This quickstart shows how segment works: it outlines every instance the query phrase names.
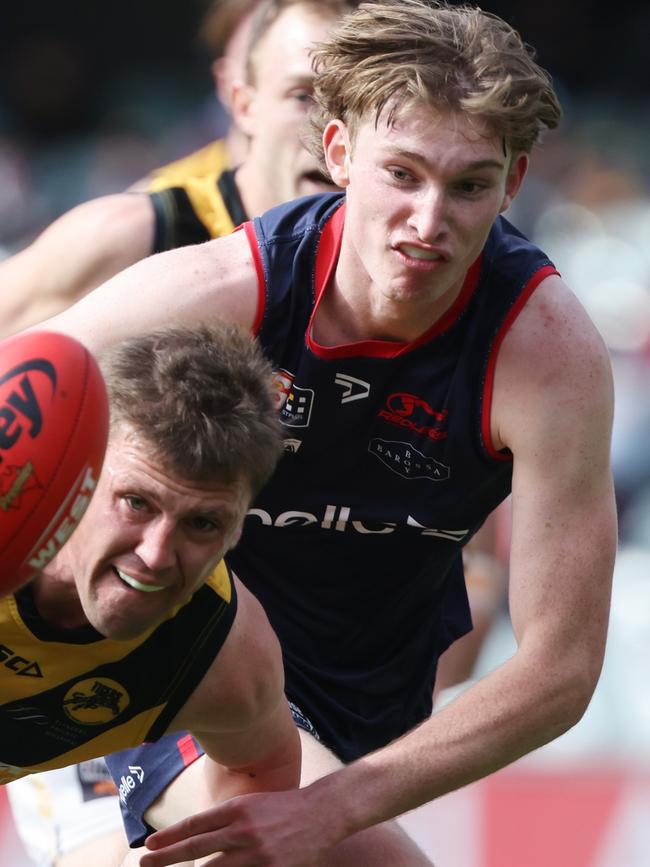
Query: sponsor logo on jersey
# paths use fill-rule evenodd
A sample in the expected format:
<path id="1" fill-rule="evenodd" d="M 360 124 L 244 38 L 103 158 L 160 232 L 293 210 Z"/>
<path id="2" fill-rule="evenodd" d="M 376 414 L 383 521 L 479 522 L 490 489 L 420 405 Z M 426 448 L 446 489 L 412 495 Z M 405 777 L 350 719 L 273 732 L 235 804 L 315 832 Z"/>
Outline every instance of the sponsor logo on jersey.
<path id="1" fill-rule="evenodd" d="M 260 520 L 263 525 L 281 528 L 318 526 L 323 529 L 341 532 L 356 532 L 362 534 L 388 534 L 408 527 L 418 531 L 420 535 L 436 537 L 460 543 L 468 533 L 470 529 L 443 529 L 428 527 L 420 523 L 409 514 L 402 525 L 395 522 L 364 522 L 353 516 L 350 506 L 327 504 L 322 515 L 302 511 L 285 511 L 275 517 L 264 509 L 256 508 L 250 509 L 246 517 Z"/>
<path id="2" fill-rule="evenodd" d="M 15 653 L 12 649 L 5 645 L 0 644 L 0 661 L 5 667 L 19 676 L 42 678 L 43 676 L 38 662 L 29 660 Z"/>
<path id="3" fill-rule="evenodd" d="M 291 391 L 295 376 L 282 368 L 273 372 L 272 379 L 272 385 L 274 390 L 277 407 L 280 411 L 284 406 Z"/>
<path id="4" fill-rule="evenodd" d="M 129 696 L 123 686 L 110 678 L 102 677 L 84 679 L 77 682 L 69 689 L 64 698 L 63 705 L 64 711 L 74 722 L 84 725 L 101 725 L 114 721 L 128 706 L 130 702 Z"/>
<path id="5" fill-rule="evenodd" d="M 353 401 L 363 399 L 368 397 L 370 392 L 370 384 L 367 382 L 346 374 L 336 373 L 335 378 L 335 384 L 339 386 L 343 387 L 344 391 L 341 398 L 341 403 L 344 404 Z"/>
<path id="6" fill-rule="evenodd" d="M 8 383 L 12 383 L 12 388 L 2 402 L 0 409 L 0 451 L 7 451 L 16 444 L 26 429 L 29 436 L 33 439 L 39 435 L 42 429 L 43 415 L 30 380 L 30 374 L 36 372 L 44 374 L 49 379 L 53 395 L 56 391 L 57 379 L 55 367 L 46 359 L 32 359 L 16 366 L 0 376 L 0 391 L 4 391 L 3 386 Z M 0 464 L 4 459 L 0 453 Z"/>
<path id="7" fill-rule="evenodd" d="M 141 766 L 128 766 L 129 772 L 135 776 L 140 784 L 143 782 L 144 776 L 144 771 Z"/>
<path id="8" fill-rule="evenodd" d="M 302 444 L 301 440 L 293 438 L 286 438 L 283 444 L 285 452 L 293 453 L 293 454 L 297 453 Z"/>
<path id="9" fill-rule="evenodd" d="M 443 481 L 450 478 L 450 468 L 442 463 L 424 455 L 408 443 L 397 441 L 389 441 L 374 437 L 369 443 L 368 448 L 369 452 L 374 455 L 391 470 L 407 479 L 429 479 L 433 481 Z"/>
<path id="10" fill-rule="evenodd" d="M 125 806 L 130 793 L 135 790 L 137 784 L 142 784 L 145 774 L 141 766 L 128 766 L 129 773 L 121 776 L 118 788 L 119 799 Z"/>
<path id="11" fill-rule="evenodd" d="M 314 390 L 299 387 L 294 384 L 290 390 L 283 407 L 280 411 L 280 421 L 285 425 L 289 427 L 309 427 L 310 418 L 314 399 Z"/>
<path id="12" fill-rule="evenodd" d="M 389 423 L 404 428 L 420 435 L 424 435 L 433 440 L 441 440 L 449 437 L 446 428 L 448 421 L 448 410 L 439 411 L 435 410 L 422 398 L 407 392 L 392 393 L 387 399 L 385 407 L 380 410 L 378 415 Z"/>

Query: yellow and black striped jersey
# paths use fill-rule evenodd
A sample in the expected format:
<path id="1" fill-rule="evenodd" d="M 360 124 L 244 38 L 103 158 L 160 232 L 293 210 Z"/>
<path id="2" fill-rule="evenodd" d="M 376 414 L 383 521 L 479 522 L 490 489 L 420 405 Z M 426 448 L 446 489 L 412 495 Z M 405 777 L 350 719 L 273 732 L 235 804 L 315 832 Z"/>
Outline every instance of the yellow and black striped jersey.
<path id="1" fill-rule="evenodd" d="M 230 166 L 230 160 L 225 141 L 221 139 L 217 139 L 204 147 L 166 165 L 156 169 L 151 173 L 148 191 L 155 192 L 175 186 L 182 186 L 188 177 L 199 178 L 215 173 L 219 173 Z"/>
<path id="2" fill-rule="evenodd" d="M 185 604 L 173 611 L 165 621 L 132 641 L 107 640 L 90 625 L 75 629 L 54 628 L 41 619 L 35 607 L 29 585 L 0 601 L 0 784 L 33 772 L 62 767 L 160 738 L 217 655 L 230 630 L 236 611 L 236 594 L 229 571 L 222 560 L 208 580 Z"/>
<path id="3" fill-rule="evenodd" d="M 178 247 L 202 242 L 229 234 L 247 218 L 234 178 L 234 172 L 228 168 L 228 155 L 223 142 L 219 140 L 204 148 L 157 171 L 149 189 L 155 215 L 154 252 L 160 252 Z"/>

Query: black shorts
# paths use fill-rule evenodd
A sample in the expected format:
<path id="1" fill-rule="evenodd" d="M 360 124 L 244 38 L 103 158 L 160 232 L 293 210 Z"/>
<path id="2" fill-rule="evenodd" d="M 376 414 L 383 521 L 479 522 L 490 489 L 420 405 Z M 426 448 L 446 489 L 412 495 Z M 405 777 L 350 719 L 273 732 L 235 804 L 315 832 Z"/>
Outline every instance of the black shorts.
<path id="1" fill-rule="evenodd" d="M 190 765 L 204 753 L 197 740 L 190 733 L 173 733 L 165 735 L 158 741 L 118 752 L 105 757 L 109 770 L 118 790 L 121 812 L 129 844 L 133 848 L 142 845 L 146 837 L 155 830 L 144 819 L 145 812 L 182 770 Z M 311 734 L 319 741 L 319 736 L 311 722 L 294 703 L 289 702 L 292 716 L 297 727 Z"/>

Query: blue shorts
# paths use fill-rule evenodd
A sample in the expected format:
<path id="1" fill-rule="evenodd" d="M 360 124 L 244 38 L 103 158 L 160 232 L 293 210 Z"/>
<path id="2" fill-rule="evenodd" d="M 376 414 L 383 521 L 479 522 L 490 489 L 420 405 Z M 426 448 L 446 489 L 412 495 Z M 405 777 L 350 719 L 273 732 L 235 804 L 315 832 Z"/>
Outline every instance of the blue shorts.
<path id="1" fill-rule="evenodd" d="M 155 830 L 144 819 L 145 812 L 180 772 L 190 765 L 204 753 L 201 746 L 190 733 L 181 733 L 166 734 L 156 742 L 125 750 L 106 756 L 105 760 L 117 788 L 123 821 L 129 843 L 132 848 L 143 845 L 144 839 Z M 319 741 L 319 736 L 311 722 L 294 703 L 289 702 L 292 716 L 297 727 L 311 734 Z"/>

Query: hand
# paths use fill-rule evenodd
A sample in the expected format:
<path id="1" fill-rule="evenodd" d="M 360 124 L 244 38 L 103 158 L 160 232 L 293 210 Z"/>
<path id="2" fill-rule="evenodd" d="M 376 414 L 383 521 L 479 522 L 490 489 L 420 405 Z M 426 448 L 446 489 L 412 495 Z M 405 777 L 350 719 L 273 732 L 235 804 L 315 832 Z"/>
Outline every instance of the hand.
<path id="1" fill-rule="evenodd" d="M 285 792 L 261 793 L 236 797 L 219 806 L 189 817 L 148 837 L 145 843 L 150 852 L 140 858 L 141 867 L 162 867 L 213 855 L 217 856 L 202 863 L 202 867 L 318 867 L 320 856 L 332 845 L 338 841 L 332 831 L 332 827 L 319 810 L 313 808 L 306 789 Z"/>

